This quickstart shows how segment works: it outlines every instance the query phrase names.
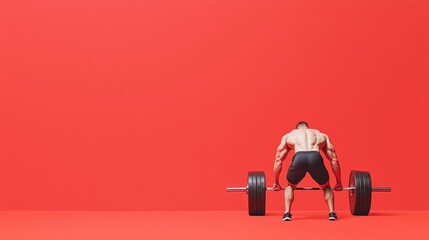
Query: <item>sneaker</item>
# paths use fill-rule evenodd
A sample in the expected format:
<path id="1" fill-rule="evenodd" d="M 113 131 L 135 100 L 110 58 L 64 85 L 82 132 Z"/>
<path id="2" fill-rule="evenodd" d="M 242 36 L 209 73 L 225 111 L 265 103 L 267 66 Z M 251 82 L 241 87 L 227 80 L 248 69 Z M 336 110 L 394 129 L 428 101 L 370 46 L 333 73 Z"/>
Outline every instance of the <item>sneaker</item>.
<path id="1" fill-rule="evenodd" d="M 288 212 L 284 214 L 282 218 L 283 221 L 291 221 L 292 219 L 292 215 Z"/>
<path id="2" fill-rule="evenodd" d="M 337 220 L 337 216 L 335 212 L 331 212 L 330 214 L 329 212 L 329 220 L 332 221 L 336 221 Z"/>

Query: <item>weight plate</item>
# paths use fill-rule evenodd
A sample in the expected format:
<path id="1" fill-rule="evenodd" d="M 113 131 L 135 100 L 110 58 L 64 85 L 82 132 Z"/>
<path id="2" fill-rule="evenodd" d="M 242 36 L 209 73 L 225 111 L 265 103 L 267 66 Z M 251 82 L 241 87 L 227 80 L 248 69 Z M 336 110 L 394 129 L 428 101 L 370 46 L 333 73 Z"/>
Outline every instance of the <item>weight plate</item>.
<path id="1" fill-rule="evenodd" d="M 254 182 L 254 174 L 253 172 L 249 172 L 248 175 L 248 211 L 250 216 L 256 215 L 257 214 L 255 205 L 257 200 L 256 197 L 256 182 Z"/>
<path id="2" fill-rule="evenodd" d="M 349 182 L 349 187 L 355 187 L 355 189 L 349 191 L 349 205 L 350 211 L 352 215 L 368 215 L 370 210 L 371 202 L 372 189 L 371 178 L 369 172 L 352 170 L 350 173 Z"/>
<path id="3" fill-rule="evenodd" d="M 265 176 L 264 172 L 258 172 L 257 176 L 256 174 L 257 180 L 258 198 L 258 215 L 260 216 L 264 216 L 265 214 L 266 196 L 266 189 Z"/>
<path id="4" fill-rule="evenodd" d="M 265 203 L 266 197 L 265 192 L 266 188 L 265 183 L 265 177 L 264 172 L 249 172 L 248 175 L 248 212 L 250 216 L 261 216 L 265 215 Z"/>
<path id="5" fill-rule="evenodd" d="M 362 214 L 363 215 L 368 215 L 370 211 L 372 198 L 372 185 L 371 178 L 369 172 L 362 172 L 362 177 L 364 181 L 365 185 L 364 187 L 365 195 L 363 203 Z"/>
<path id="6" fill-rule="evenodd" d="M 354 215 L 356 204 L 355 190 L 356 192 L 355 188 L 354 190 L 349 190 L 349 208 L 352 215 Z M 349 187 L 355 187 L 355 181 L 356 175 L 355 171 L 351 171 L 350 173 L 349 180 Z"/>

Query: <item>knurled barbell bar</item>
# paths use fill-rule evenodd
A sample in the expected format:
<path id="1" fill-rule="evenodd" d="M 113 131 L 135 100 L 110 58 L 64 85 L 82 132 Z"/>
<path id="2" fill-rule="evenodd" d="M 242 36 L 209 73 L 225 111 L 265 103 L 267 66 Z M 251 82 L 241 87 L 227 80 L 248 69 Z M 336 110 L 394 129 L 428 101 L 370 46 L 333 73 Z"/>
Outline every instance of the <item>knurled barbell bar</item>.
<path id="1" fill-rule="evenodd" d="M 343 190 L 349 190 L 349 207 L 352 215 L 368 215 L 370 211 L 372 192 L 391 192 L 391 187 L 372 187 L 370 172 L 353 170 L 350 172 L 349 183 L 349 187 L 344 187 Z M 248 195 L 248 212 L 250 216 L 265 216 L 266 196 L 266 190 L 272 191 L 273 188 L 266 188 L 265 173 L 262 171 L 254 171 L 248 173 L 248 183 L 246 187 L 229 187 L 225 190 L 229 192 L 246 192 Z M 296 190 L 321 190 L 321 188 L 309 187 L 297 187 Z"/>

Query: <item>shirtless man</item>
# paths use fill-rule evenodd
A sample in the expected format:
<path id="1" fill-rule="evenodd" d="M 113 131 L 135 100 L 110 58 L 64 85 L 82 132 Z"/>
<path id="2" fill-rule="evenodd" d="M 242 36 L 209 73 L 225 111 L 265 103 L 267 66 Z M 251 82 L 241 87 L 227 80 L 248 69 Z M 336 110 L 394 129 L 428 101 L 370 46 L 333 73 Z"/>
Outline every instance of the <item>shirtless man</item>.
<path id="1" fill-rule="evenodd" d="M 274 170 L 275 180 L 273 186 L 274 191 L 280 191 L 281 187 L 279 183 L 279 178 L 282 168 L 282 164 L 288 153 L 293 149 L 295 153 L 287 174 L 288 185 L 285 189 L 284 195 L 285 197 L 285 213 L 281 220 L 288 221 L 292 220 L 292 216 L 290 212 L 291 207 L 294 197 L 294 191 L 298 183 L 303 179 L 308 171 L 311 176 L 319 185 L 323 191 L 324 197 L 329 209 L 329 220 L 338 220 L 334 208 L 334 195 L 329 182 L 329 176 L 327 170 L 324 165 L 322 157 L 319 152 L 321 149 L 329 160 L 336 179 L 336 184 L 333 189 L 340 192 L 343 188 L 341 181 L 341 174 L 339 164 L 335 150 L 328 136 L 315 129 L 310 129 L 307 123 L 303 121 L 298 123 L 295 129 L 283 136 L 280 144 L 277 150 L 276 158 L 274 164 Z"/>

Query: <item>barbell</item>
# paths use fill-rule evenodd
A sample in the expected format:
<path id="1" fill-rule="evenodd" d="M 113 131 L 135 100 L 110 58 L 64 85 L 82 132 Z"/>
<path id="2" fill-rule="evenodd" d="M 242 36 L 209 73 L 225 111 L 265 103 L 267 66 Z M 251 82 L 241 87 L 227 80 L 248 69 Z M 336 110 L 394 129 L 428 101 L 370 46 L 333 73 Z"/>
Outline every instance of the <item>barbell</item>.
<path id="1" fill-rule="evenodd" d="M 369 214 L 371 205 L 372 192 L 391 192 L 391 187 L 372 187 L 371 177 L 368 171 L 351 170 L 349 178 L 349 186 L 342 189 L 344 190 L 348 190 L 349 198 L 349 207 L 352 215 L 361 215 L 365 216 Z M 265 173 L 262 171 L 253 171 L 248 173 L 248 183 L 246 187 L 229 187 L 225 189 L 229 192 L 246 192 L 248 195 L 248 214 L 251 216 L 265 216 L 266 200 L 266 191 L 273 191 L 273 188 L 266 188 Z M 321 188 L 311 187 L 298 187 L 294 190 L 321 190 Z"/>

